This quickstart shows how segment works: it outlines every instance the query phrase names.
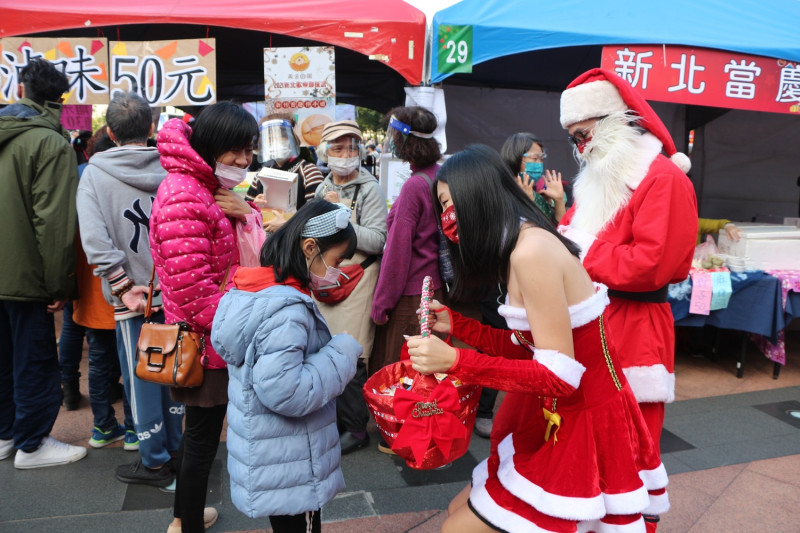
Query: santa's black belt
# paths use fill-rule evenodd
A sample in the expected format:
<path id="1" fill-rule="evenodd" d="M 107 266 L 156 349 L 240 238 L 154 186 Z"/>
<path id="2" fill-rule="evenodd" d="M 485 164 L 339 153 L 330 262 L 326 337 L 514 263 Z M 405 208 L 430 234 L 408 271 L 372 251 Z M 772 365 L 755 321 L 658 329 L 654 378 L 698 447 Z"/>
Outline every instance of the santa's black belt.
<path id="1" fill-rule="evenodd" d="M 668 285 L 666 285 L 661 288 L 654 291 L 644 292 L 632 292 L 609 289 L 607 294 L 611 297 L 621 298 L 640 302 L 653 303 L 664 303 L 668 301 Z"/>

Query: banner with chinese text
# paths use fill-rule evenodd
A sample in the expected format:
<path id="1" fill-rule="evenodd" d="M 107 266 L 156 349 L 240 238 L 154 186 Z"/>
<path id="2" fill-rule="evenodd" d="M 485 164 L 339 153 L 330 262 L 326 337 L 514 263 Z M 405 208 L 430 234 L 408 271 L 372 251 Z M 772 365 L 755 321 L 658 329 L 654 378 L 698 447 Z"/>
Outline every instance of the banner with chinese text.
<path id="1" fill-rule="evenodd" d="M 603 46 L 601 67 L 617 73 L 637 88 L 649 100 L 737 109 L 785 113 L 800 113 L 800 64 L 777 59 L 709 49 L 697 49 L 673 46 L 644 45 L 628 46 Z"/>
<path id="2" fill-rule="evenodd" d="M 215 39 L 193 39 L 166 41 L 126 42 L 109 42 L 104 38 L 36 38 L 18 37 L 0 39 L 0 104 L 16 102 L 19 73 L 32 57 L 40 57 L 49 60 L 68 76 L 71 88 L 64 98 L 64 105 L 107 104 L 113 92 L 135 90 L 145 98 L 151 106 L 210 105 L 216 101 L 216 50 Z"/>
<path id="3" fill-rule="evenodd" d="M 322 131 L 325 124 L 335 120 L 335 48 L 327 45 L 317 47 L 285 47 L 264 49 L 264 75 L 266 110 L 266 115 L 277 114 L 287 114 L 293 116 L 295 123 L 295 132 L 302 145 L 315 146 L 319 144 Z"/>
<path id="4" fill-rule="evenodd" d="M 111 95 L 118 91 L 138 91 L 151 106 L 180 105 L 205 106 L 216 102 L 216 49 L 215 38 L 164 41 L 145 41 L 141 42 L 113 41 L 109 43 L 111 66 L 109 72 Z"/>
<path id="5" fill-rule="evenodd" d="M 0 104 L 14 103 L 17 99 L 17 87 L 19 83 L 19 74 L 32 58 L 43 58 L 53 63 L 69 77 L 70 89 L 64 96 L 64 104 L 90 105 L 108 103 L 108 77 L 107 73 L 108 57 L 107 41 L 103 38 L 36 38 L 14 37 L 0 39 Z"/>

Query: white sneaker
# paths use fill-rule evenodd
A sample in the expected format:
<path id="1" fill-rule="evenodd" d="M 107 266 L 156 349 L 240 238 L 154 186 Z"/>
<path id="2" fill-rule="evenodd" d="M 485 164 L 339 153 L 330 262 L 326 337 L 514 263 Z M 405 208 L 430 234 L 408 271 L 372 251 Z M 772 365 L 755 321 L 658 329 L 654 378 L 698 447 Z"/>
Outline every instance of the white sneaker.
<path id="1" fill-rule="evenodd" d="M 489 438 L 492 430 L 493 424 L 493 420 L 489 418 L 476 418 L 474 426 L 474 433 L 481 437 L 485 438 Z"/>
<path id="2" fill-rule="evenodd" d="M 14 447 L 14 443 L 13 439 L 0 439 L 0 460 L 6 459 L 12 455 L 15 451 Z"/>
<path id="3" fill-rule="evenodd" d="M 82 447 L 67 444 L 54 439 L 48 436 L 42 442 L 39 448 L 35 451 L 30 453 L 26 453 L 21 450 L 17 451 L 14 464 L 16 469 L 29 469 L 53 466 L 66 464 L 74 462 L 84 458 L 87 454 L 87 449 Z"/>

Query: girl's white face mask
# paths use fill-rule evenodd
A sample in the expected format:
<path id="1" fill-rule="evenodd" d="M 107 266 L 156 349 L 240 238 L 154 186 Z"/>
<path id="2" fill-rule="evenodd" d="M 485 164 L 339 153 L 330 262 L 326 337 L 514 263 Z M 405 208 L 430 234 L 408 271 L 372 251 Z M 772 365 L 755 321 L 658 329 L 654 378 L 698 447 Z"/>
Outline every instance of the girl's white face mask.
<path id="1" fill-rule="evenodd" d="M 241 168 L 224 164 L 217 162 L 215 170 L 215 175 L 219 183 L 222 188 L 230 190 L 240 183 L 246 180 L 247 168 Z"/>
<path id="2" fill-rule="evenodd" d="M 360 165 L 360 158 L 356 156 L 356 157 L 345 158 L 341 157 L 330 157 L 329 155 L 327 165 L 335 175 L 340 176 L 348 176 L 354 172 Z"/>

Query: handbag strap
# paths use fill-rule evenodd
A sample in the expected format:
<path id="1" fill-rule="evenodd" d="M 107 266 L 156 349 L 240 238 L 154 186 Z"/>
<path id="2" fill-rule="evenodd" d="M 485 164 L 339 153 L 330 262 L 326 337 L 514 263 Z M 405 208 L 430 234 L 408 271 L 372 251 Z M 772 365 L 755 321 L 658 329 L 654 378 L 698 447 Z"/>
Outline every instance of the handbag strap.
<path id="1" fill-rule="evenodd" d="M 151 317 L 152 309 L 153 285 L 155 274 L 155 265 L 153 265 L 150 279 L 148 285 L 148 295 L 147 300 L 144 317 L 145 317 L 145 321 L 149 322 Z"/>
<path id="2" fill-rule="evenodd" d="M 155 264 L 153 266 L 150 279 L 148 283 L 148 294 L 144 317 L 146 321 L 150 321 L 152 309 L 153 286 L 155 275 Z M 227 282 L 231 266 L 232 266 L 232 256 L 229 260 L 225 274 L 219 288 L 219 292 L 223 292 Z"/>

